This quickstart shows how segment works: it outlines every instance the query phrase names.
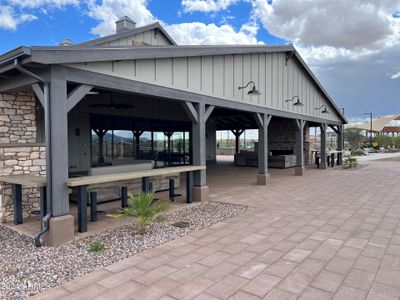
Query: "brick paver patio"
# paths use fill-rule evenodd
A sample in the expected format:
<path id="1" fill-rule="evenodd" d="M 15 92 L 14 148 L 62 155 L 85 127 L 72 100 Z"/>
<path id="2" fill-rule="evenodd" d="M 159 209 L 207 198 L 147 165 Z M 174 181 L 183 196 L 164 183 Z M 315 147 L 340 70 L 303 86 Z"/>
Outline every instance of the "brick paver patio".
<path id="1" fill-rule="evenodd" d="M 254 184 L 256 170 L 251 168 L 235 168 L 231 166 L 210 167 L 209 182 L 212 200 L 247 204 L 255 207 L 253 211 L 206 229 L 96 271 L 38 295 L 35 299 L 149 299 L 280 299 L 400 299 L 400 162 L 386 161 L 374 161 L 356 170 L 309 170 L 304 177 L 290 176 L 292 170 L 274 171 L 269 186 L 258 186 Z"/>

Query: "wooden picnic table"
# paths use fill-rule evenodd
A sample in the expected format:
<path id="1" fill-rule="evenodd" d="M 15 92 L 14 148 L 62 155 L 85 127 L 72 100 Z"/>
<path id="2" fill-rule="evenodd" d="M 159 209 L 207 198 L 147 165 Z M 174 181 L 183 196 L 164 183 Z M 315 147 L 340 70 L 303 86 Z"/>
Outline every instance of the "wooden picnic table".
<path id="1" fill-rule="evenodd" d="M 165 175 L 166 176 L 178 173 L 186 173 L 186 189 L 187 203 L 192 203 L 193 172 L 206 169 L 206 166 L 179 166 L 177 167 L 169 167 L 165 168 L 140 171 L 135 171 L 101 175 L 97 175 L 77 177 L 68 179 L 66 183 L 68 187 L 77 189 L 78 201 L 78 232 L 87 232 L 87 205 L 88 201 L 87 192 L 88 185 L 94 185 L 112 182 L 125 181 L 142 178 L 142 191 L 146 193 L 150 193 L 150 178 L 152 177 Z M 90 193 L 91 221 L 97 221 L 97 194 L 95 191 Z M 121 207 L 127 207 L 127 187 L 121 186 Z M 174 191 L 170 191 L 170 195 L 174 193 Z"/>
<path id="2" fill-rule="evenodd" d="M 47 181 L 46 177 L 42 176 L 34 175 L 10 175 L 6 176 L 0 176 L 0 182 L 8 183 L 12 185 L 13 211 L 14 215 L 14 224 L 18 225 L 23 223 L 22 197 L 22 186 L 38 188 L 40 192 L 40 211 L 41 217 L 45 216 L 47 210 L 46 191 L 46 187 Z"/>
<path id="3" fill-rule="evenodd" d="M 193 172 L 206 169 L 206 166 L 178 166 L 159 169 L 154 169 L 142 171 L 125 172 L 112 174 L 88 176 L 69 178 L 65 184 L 70 188 L 76 188 L 78 192 L 78 232 L 87 232 L 87 186 L 92 185 L 114 182 L 127 181 L 135 179 L 142 178 L 142 191 L 147 193 L 150 192 L 150 178 L 152 177 L 165 175 L 166 176 L 178 173 L 186 173 L 186 189 L 187 203 L 192 203 Z M 0 182 L 8 183 L 12 185 L 12 196 L 14 204 L 14 224 L 23 224 L 22 199 L 22 186 L 29 187 L 34 187 L 40 189 L 40 207 L 41 217 L 43 218 L 47 212 L 46 191 L 47 178 L 43 176 L 31 175 L 10 175 L 6 176 L 0 176 Z M 97 192 L 90 192 L 91 200 L 90 205 L 91 207 L 91 220 L 96 222 Z M 127 187 L 121 187 L 122 194 L 121 201 L 123 207 L 127 206 Z"/>

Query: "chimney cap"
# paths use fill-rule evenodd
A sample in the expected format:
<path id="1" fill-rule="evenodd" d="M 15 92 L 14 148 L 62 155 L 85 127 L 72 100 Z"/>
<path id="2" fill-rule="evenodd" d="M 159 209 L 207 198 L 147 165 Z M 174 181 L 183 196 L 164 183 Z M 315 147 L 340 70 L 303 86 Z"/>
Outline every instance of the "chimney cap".
<path id="1" fill-rule="evenodd" d="M 63 42 L 59 43 L 59 46 L 72 46 L 76 44 L 72 41 L 73 40 L 67 38 L 67 40 L 66 38 Z"/>
<path id="2" fill-rule="evenodd" d="M 123 17 L 116 21 L 116 29 L 117 33 L 128 30 L 135 29 L 136 25 L 136 24 L 132 19 L 127 16 L 123 16 Z"/>

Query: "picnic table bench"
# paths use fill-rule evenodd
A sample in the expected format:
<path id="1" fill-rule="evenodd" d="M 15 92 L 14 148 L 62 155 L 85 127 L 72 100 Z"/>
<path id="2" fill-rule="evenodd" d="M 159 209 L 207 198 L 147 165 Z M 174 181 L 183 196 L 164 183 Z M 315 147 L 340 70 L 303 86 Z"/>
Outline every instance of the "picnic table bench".
<path id="1" fill-rule="evenodd" d="M 146 193 L 150 193 L 150 178 L 155 176 L 176 174 L 177 173 L 186 173 L 186 187 L 187 203 L 192 203 L 193 172 L 206 169 L 206 166 L 178 166 L 159 169 L 154 169 L 142 171 L 124 172 L 112 174 L 86 176 L 71 178 L 67 180 L 66 185 L 70 188 L 76 188 L 78 191 L 78 232 L 87 232 L 87 189 L 89 185 L 99 184 L 113 182 L 125 181 L 142 178 L 142 191 Z M 47 180 L 45 176 L 31 175 L 10 175 L 6 176 L 0 176 L 0 182 L 8 183 L 12 185 L 12 192 L 14 215 L 14 224 L 23 224 L 22 196 L 22 186 L 38 188 L 40 192 L 40 214 L 42 219 L 45 216 L 47 211 L 46 190 Z M 91 220 L 96 221 L 96 208 L 97 204 L 96 197 L 96 192 L 91 192 Z M 127 187 L 122 187 L 121 207 L 127 206 Z"/>
<path id="2" fill-rule="evenodd" d="M 124 172 L 112 174 L 97 175 L 69 178 L 66 183 L 69 188 L 76 188 L 78 193 L 78 232 L 87 232 L 87 205 L 88 201 L 87 196 L 87 189 L 89 185 L 99 184 L 112 182 L 125 181 L 142 178 L 142 191 L 146 193 L 150 193 L 150 178 L 156 176 L 167 175 L 179 173 L 186 173 L 186 185 L 187 203 L 192 203 L 193 172 L 206 169 L 206 166 L 179 166 L 177 167 L 172 167 L 140 171 Z M 91 200 L 91 220 L 96 222 L 97 200 L 96 192 L 90 192 Z M 127 207 L 127 188 L 122 186 L 121 207 Z"/>

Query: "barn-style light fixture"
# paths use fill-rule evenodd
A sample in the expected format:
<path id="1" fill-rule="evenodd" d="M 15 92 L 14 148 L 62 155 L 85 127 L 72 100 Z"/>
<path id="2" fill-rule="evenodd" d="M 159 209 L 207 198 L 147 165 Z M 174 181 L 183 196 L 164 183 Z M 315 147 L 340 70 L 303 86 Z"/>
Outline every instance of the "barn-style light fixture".
<path id="1" fill-rule="evenodd" d="M 296 106 L 303 106 L 303 104 L 300 99 L 299 96 L 295 95 L 297 96 L 295 96 L 290 99 L 285 100 L 286 103 L 291 102 L 293 101 L 293 105 Z"/>
<path id="2" fill-rule="evenodd" d="M 322 105 L 319 107 L 314 109 L 316 110 L 320 110 L 322 109 L 321 113 L 326 114 L 330 113 L 329 112 L 329 111 L 326 106 L 327 105 Z"/>
<path id="3" fill-rule="evenodd" d="M 247 94 L 251 96 L 261 95 L 261 93 L 256 89 L 256 85 L 255 85 L 254 81 L 250 81 L 245 85 L 243 86 L 239 86 L 238 89 L 240 90 L 246 88 L 251 84 L 252 84 L 252 88 L 251 89 Z"/>

